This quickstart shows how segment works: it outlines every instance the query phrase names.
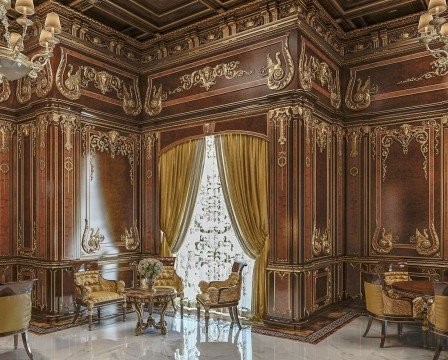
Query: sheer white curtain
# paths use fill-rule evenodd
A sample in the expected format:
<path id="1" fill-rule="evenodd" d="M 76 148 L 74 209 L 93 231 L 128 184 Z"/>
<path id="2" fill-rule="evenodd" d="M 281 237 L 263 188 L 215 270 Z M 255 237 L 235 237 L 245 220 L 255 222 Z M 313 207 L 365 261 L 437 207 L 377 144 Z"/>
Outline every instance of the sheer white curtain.
<path id="1" fill-rule="evenodd" d="M 177 254 L 176 269 L 180 277 L 184 279 L 185 291 L 185 297 L 190 300 L 195 300 L 196 295 L 200 292 L 198 285 L 199 281 L 224 280 L 229 276 L 233 262 L 237 260 L 245 260 L 248 264 L 243 273 L 243 280 L 242 299 L 240 303 L 240 308 L 242 315 L 250 315 L 252 296 L 252 278 L 254 262 L 250 257 L 246 255 L 241 247 L 232 227 L 222 191 L 215 151 L 214 137 L 206 137 L 206 154 L 203 174 L 193 217 L 185 239 Z"/>

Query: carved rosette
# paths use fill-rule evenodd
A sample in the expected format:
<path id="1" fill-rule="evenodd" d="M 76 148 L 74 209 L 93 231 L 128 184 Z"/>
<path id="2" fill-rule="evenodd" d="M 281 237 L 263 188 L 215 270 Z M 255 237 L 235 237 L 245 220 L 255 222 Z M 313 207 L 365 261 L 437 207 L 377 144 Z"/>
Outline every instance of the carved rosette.
<path id="1" fill-rule="evenodd" d="M 86 218 L 85 221 L 85 225 L 84 229 L 81 243 L 83 251 L 88 254 L 91 254 L 96 252 L 100 250 L 101 242 L 105 241 L 104 240 L 104 236 L 100 234 L 99 229 L 98 227 L 96 231 L 94 229 L 89 227 L 89 222 Z"/>
<path id="2" fill-rule="evenodd" d="M 314 256 L 327 255 L 331 255 L 332 251 L 332 240 L 331 223 L 329 219 L 326 229 L 318 229 L 315 224 L 313 228 L 312 241 L 312 251 Z"/>
<path id="3" fill-rule="evenodd" d="M 156 116 L 161 113 L 163 106 L 163 101 L 167 100 L 169 95 L 180 93 L 189 90 L 195 86 L 198 86 L 208 91 L 214 86 L 216 85 L 216 80 L 222 78 L 229 80 L 254 74 L 254 70 L 247 71 L 239 69 L 240 61 L 232 61 L 227 63 L 221 63 L 214 66 L 206 66 L 200 69 L 196 69 L 190 73 L 185 74 L 180 77 L 180 85 L 173 90 L 163 91 L 163 85 L 154 84 L 152 79 L 148 77 L 148 86 L 145 101 L 145 112 L 150 116 Z"/>
<path id="4" fill-rule="evenodd" d="M 331 103 L 335 109 L 339 109 L 341 104 L 341 98 L 340 85 L 339 72 L 336 70 L 334 74 L 330 66 L 326 62 L 322 62 L 313 55 L 307 55 L 305 43 L 302 38 L 302 46 L 299 64 L 299 77 L 302 88 L 311 92 L 313 80 L 329 91 Z"/>
<path id="5" fill-rule="evenodd" d="M 267 77 L 267 85 L 270 90 L 281 90 L 287 87 L 291 82 L 293 78 L 295 70 L 294 62 L 289 48 L 289 35 L 282 43 L 283 57 L 286 63 L 284 68 L 281 58 L 281 53 L 276 51 L 275 61 L 273 61 L 270 54 L 267 55 L 267 65 L 260 70 L 261 77 Z"/>
<path id="6" fill-rule="evenodd" d="M 117 99 L 122 100 L 122 106 L 124 111 L 127 115 L 136 116 L 140 114 L 142 110 L 142 106 L 140 92 L 137 78 L 133 79 L 131 84 L 127 84 L 123 79 L 104 70 L 99 71 L 91 66 L 79 66 L 75 73 L 73 64 L 67 64 L 67 55 L 62 48 L 61 53 L 61 58 L 56 75 L 56 86 L 62 95 L 71 100 L 78 100 L 82 94 L 82 90 L 88 87 L 90 83 L 104 95 L 109 93 L 113 93 Z M 69 70 L 65 74 L 67 66 Z"/>
<path id="7" fill-rule="evenodd" d="M 138 229 L 137 223 L 135 220 L 134 225 L 131 229 L 129 229 L 125 228 L 124 232 L 121 236 L 121 240 L 125 245 L 126 250 L 131 251 L 135 251 L 140 245 L 140 237 Z"/>
<path id="8" fill-rule="evenodd" d="M 371 81 L 369 76 L 363 85 L 362 83 L 362 79 L 356 77 L 356 72 L 352 73 L 347 87 L 345 99 L 345 103 L 347 107 L 351 110 L 355 111 L 359 111 L 367 109 L 371 103 L 371 92 L 372 94 L 371 85 Z"/>
<path id="9" fill-rule="evenodd" d="M 53 74 L 51 64 L 49 61 L 46 66 L 40 71 L 35 79 L 28 76 L 24 78 L 18 80 L 17 85 L 16 94 L 18 102 L 22 104 L 28 102 L 31 98 L 33 91 L 34 91 L 37 97 L 42 98 L 47 96 L 51 90 L 53 85 Z"/>

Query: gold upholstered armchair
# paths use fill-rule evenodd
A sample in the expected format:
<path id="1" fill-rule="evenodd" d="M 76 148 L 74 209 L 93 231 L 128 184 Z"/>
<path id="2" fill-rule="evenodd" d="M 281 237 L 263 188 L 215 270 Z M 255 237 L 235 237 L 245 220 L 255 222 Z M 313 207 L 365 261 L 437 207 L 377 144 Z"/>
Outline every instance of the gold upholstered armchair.
<path id="1" fill-rule="evenodd" d="M 208 282 L 202 281 L 198 284 L 202 293 L 196 296 L 197 306 L 197 319 L 200 320 L 200 314 L 201 306 L 204 307 L 205 315 L 205 330 L 208 334 L 209 316 L 209 311 L 213 308 L 228 308 L 231 319 L 232 326 L 236 322 L 238 327 L 241 329 L 241 325 L 239 320 L 237 307 L 241 297 L 242 279 L 242 274 L 243 268 L 248 264 L 239 262 L 235 262 L 232 267 L 232 271 L 228 279 L 224 281 L 214 281 Z"/>
<path id="2" fill-rule="evenodd" d="M 435 297 L 429 302 L 428 311 L 428 322 L 430 331 L 434 333 L 436 337 L 436 351 L 433 359 L 436 360 L 438 359 L 442 350 L 442 337 L 448 337 L 448 285 L 445 283 L 434 283 L 434 289 Z"/>
<path id="3" fill-rule="evenodd" d="M 29 345 L 27 332 L 31 318 L 32 303 L 31 298 L 33 285 L 33 281 L 20 281 L 22 282 L 7 283 L 0 286 L 0 337 L 10 336 L 14 335 L 14 346 L 16 350 L 18 346 L 18 335 L 21 334 L 25 350 L 29 358 L 34 359 Z"/>
<path id="4" fill-rule="evenodd" d="M 375 279 L 371 283 L 367 282 L 364 283 L 365 291 L 366 309 L 369 315 L 369 321 L 363 337 L 367 336 L 374 319 L 379 320 L 382 326 L 381 331 L 381 340 L 380 347 L 384 347 L 387 333 L 387 323 L 397 323 L 400 334 L 403 323 L 422 323 L 423 319 L 423 315 L 424 301 L 421 297 L 413 299 L 409 299 L 401 298 L 393 292 L 385 290 L 379 279 Z"/>
<path id="5" fill-rule="evenodd" d="M 159 262 L 160 260 L 164 266 L 164 269 L 161 275 L 158 276 L 155 281 L 154 286 L 155 289 L 160 288 L 170 288 L 176 290 L 177 296 L 180 300 L 180 306 L 181 318 L 183 318 L 184 310 L 184 287 L 183 282 L 176 272 L 175 267 L 175 257 L 165 257 L 163 258 L 158 258 Z M 177 309 L 173 299 L 172 305 L 175 311 L 177 311 Z"/>
<path id="6" fill-rule="evenodd" d="M 102 306 L 117 303 L 122 304 L 123 310 L 123 322 L 126 318 L 126 298 L 124 293 L 125 287 L 124 281 L 106 280 L 101 276 L 98 270 L 87 270 L 74 273 L 75 289 L 75 295 L 76 313 L 72 323 L 76 322 L 80 314 L 81 306 L 87 307 L 89 320 L 89 331 L 92 327 L 92 323 L 93 309 L 95 306 L 98 310 L 98 321 L 100 321 L 101 314 L 100 310 Z"/>
<path id="7" fill-rule="evenodd" d="M 411 280 L 408 268 L 408 264 L 405 262 L 395 262 L 386 265 L 383 275 L 384 279 L 384 283 L 386 287 L 390 287 L 393 283 L 403 281 L 409 281 Z"/>

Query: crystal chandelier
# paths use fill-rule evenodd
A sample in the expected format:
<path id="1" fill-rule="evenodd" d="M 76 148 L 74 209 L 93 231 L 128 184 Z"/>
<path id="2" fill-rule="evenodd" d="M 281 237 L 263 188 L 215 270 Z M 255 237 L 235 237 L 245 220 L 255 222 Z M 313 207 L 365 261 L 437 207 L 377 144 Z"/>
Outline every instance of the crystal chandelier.
<path id="1" fill-rule="evenodd" d="M 4 80 L 16 80 L 24 77 L 28 75 L 32 78 L 36 78 L 38 73 L 46 66 L 53 54 L 53 50 L 58 41 L 55 37 L 55 34 L 60 34 L 62 29 L 60 23 L 59 16 L 53 12 L 47 14 L 45 25 L 40 34 L 39 43 L 45 50 L 35 55 L 30 59 L 21 52 L 24 50 L 24 40 L 27 30 L 33 23 L 27 16 L 34 14 L 34 5 L 33 0 L 16 0 L 15 5 L 15 10 L 22 15 L 15 20 L 22 28 L 22 34 L 9 31 L 9 21 L 7 16 L 7 12 L 11 7 L 11 0 L 0 0 L 0 18 L 4 28 L 4 35 L 5 43 L 0 46 L 0 83 Z"/>
<path id="2" fill-rule="evenodd" d="M 421 40 L 427 49 L 438 61 L 437 66 L 445 68 L 448 67 L 448 26 L 447 19 L 442 15 L 447 9 L 447 0 L 430 0 L 428 7 L 428 12 L 421 15 L 419 22 L 418 29 L 422 36 Z M 440 47 L 434 47 L 439 44 L 444 44 Z"/>

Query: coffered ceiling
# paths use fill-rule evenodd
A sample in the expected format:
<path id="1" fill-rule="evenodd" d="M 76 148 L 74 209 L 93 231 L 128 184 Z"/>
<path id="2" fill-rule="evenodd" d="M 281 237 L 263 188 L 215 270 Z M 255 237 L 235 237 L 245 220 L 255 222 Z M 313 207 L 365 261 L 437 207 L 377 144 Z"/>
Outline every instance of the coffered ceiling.
<path id="1" fill-rule="evenodd" d="M 117 30 L 140 41 L 144 41 L 155 37 L 159 34 L 164 34 L 168 32 L 220 13 L 247 2 L 247 0 L 59 0 L 58 2 L 77 10 L 92 18 L 112 27 Z M 35 3 L 41 3 L 46 0 L 40 0 Z"/>
<path id="2" fill-rule="evenodd" d="M 417 13 L 426 10 L 429 0 L 318 0 L 342 28 L 346 31 L 354 30 L 360 28 L 381 23 L 390 20 Z"/>

